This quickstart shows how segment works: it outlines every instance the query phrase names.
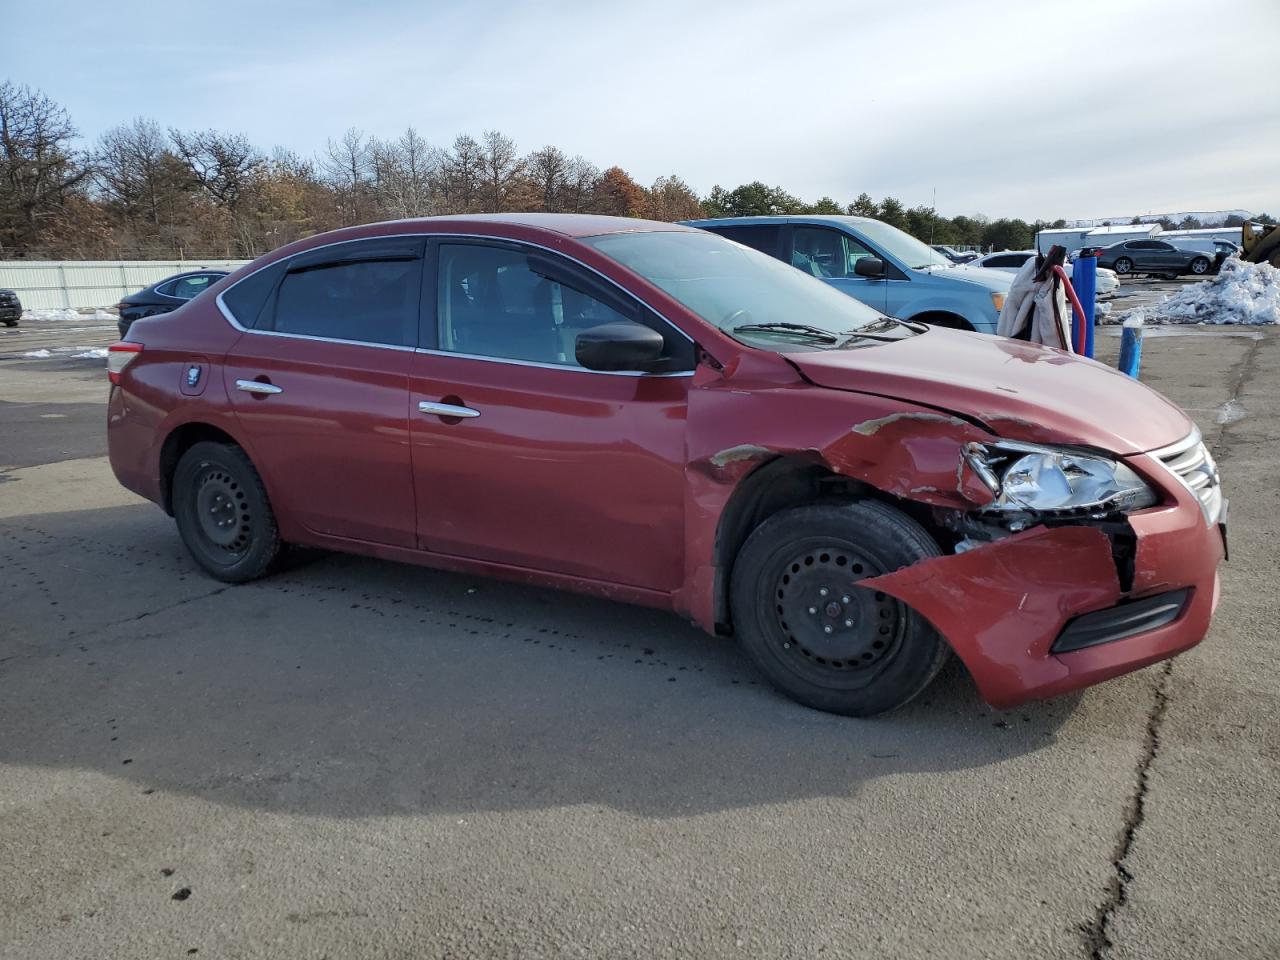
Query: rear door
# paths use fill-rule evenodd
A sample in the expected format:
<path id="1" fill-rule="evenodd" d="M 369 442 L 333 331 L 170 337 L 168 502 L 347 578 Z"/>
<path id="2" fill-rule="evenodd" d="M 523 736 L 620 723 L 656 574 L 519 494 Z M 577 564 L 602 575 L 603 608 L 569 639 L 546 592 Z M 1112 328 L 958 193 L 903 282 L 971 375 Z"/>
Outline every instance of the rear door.
<path id="1" fill-rule="evenodd" d="M 240 325 L 248 327 L 227 356 L 224 371 L 227 393 L 279 509 L 317 535 L 412 547 L 416 540 L 408 425 L 408 377 L 416 341 L 422 286 L 422 237 L 373 239 L 337 244 L 299 255 L 256 282 L 271 288 L 260 308 L 247 307 Z M 235 286 L 221 298 L 233 312 L 237 301 Z"/>
<path id="2" fill-rule="evenodd" d="M 424 311 L 423 349 L 414 357 L 410 386 L 411 426 L 420 546 L 434 552 L 663 591 L 676 588 L 683 578 L 683 528 L 686 407 L 694 347 L 685 335 L 599 277 L 558 257 L 554 281 L 545 275 L 546 252 L 506 242 L 447 239 L 436 244 L 437 291 Z M 584 329 L 624 318 L 649 324 L 664 335 L 669 359 L 665 373 L 641 375 L 590 371 L 576 364 L 573 339 Z"/>

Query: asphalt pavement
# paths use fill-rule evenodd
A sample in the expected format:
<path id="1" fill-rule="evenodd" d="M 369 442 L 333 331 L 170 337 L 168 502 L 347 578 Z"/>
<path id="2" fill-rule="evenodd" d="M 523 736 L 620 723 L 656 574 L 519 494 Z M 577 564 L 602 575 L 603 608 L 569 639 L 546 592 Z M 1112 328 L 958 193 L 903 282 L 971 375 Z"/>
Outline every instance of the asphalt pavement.
<path id="1" fill-rule="evenodd" d="M 918 702 L 883 718 L 862 722 L 813 712 L 773 694 L 732 646 L 661 612 L 351 556 L 306 553 L 268 581 L 228 588 L 197 572 L 164 513 L 117 487 L 105 459 L 103 362 L 53 350 L 109 342 L 110 334 L 48 324 L 0 337 L 0 958 L 715 957 L 1271 958 L 1280 954 L 1280 674 L 1276 654 L 1280 341 L 1275 330 L 1183 330 L 1149 339 L 1142 377 L 1192 411 L 1219 460 L 1231 506 L 1232 540 L 1219 612 L 1208 640 L 1179 659 L 1068 697 L 1002 712 L 987 708 L 955 661 Z M 1099 350 L 1112 359 L 1119 340 L 1104 331 Z"/>

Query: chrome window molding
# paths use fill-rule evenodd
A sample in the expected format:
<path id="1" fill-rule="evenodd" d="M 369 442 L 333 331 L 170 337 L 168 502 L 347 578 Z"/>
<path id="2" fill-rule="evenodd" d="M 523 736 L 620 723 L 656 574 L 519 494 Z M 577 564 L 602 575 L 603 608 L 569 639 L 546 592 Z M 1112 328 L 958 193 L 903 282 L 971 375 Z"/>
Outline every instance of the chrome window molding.
<path id="1" fill-rule="evenodd" d="M 662 373 L 650 373 L 642 371 L 606 371 L 594 370 L 578 365 L 549 363 L 523 360 L 511 358 L 497 357 L 426 348 L 416 348 L 415 352 L 419 354 L 488 362 L 576 373 L 612 376 L 657 378 L 690 377 L 694 375 L 694 370 Z"/>
<path id="2" fill-rule="evenodd" d="M 487 240 L 532 247 L 566 259 L 610 284 L 628 298 L 650 310 L 666 325 L 695 346 L 697 342 L 683 330 L 654 308 L 617 282 L 589 265 L 566 253 L 535 242 L 485 234 L 468 234 L 413 232 L 363 237 L 335 241 L 306 249 L 281 260 L 275 260 L 246 274 L 217 295 L 215 303 L 226 320 L 236 329 L 243 333 L 316 341 L 457 357 L 495 362 L 608 375 L 665 377 L 676 376 L 691 376 L 693 371 L 662 374 L 652 374 L 636 371 L 593 371 L 586 368 L 554 364 L 546 364 L 496 357 L 488 357 L 416 347 L 260 330 L 245 327 L 235 317 L 222 299 L 227 292 L 257 273 L 298 257 L 331 247 L 377 239 L 418 238 L 425 240 Z"/>

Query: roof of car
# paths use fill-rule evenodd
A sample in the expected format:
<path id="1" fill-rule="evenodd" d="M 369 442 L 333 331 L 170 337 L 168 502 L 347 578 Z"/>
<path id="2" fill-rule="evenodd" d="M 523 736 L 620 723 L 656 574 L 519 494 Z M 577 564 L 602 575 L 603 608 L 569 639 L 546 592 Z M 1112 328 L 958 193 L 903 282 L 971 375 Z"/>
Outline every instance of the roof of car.
<path id="1" fill-rule="evenodd" d="M 470 214 L 423 218 L 416 218 L 408 222 L 422 223 L 441 222 L 482 222 L 508 224 L 547 230 L 577 238 L 628 232 L 689 231 L 691 228 L 674 223 L 636 218 L 588 214 L 564 213 L 511 212 L 505 213 Z"/>
<path id="2" fill-rule="evenodd" d="M 681 221 L 681 223 L 696 227 L 707 225 L 761 225 L 783 223 L 805 222 L 834 225 L 880 222 L 872 218 L 847 215 L 769 215 L 762 216 L 707 218 Z"/>

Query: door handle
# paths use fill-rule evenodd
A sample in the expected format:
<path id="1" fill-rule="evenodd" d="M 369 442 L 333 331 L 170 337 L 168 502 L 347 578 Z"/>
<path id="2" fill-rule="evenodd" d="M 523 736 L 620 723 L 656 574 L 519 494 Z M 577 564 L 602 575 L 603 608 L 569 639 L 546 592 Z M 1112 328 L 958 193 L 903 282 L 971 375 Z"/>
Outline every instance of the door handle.
<path id="1" fill-rule="evenodd" d="M 256 380 L 251 380 L 239 379 L 235 381 L 237 389 L 249 393 L 259 395 L 271 395 L 280 394 L 284 391 L 281 387 L 268 383 Z"/>
<path id="2" fill-rule="evenodd" d="M 465 406 L 446 403 L 423 401 L 418 404 L 419 412 L 445 417 L 468 418 L 480 417 L 480 411 Z"/>

